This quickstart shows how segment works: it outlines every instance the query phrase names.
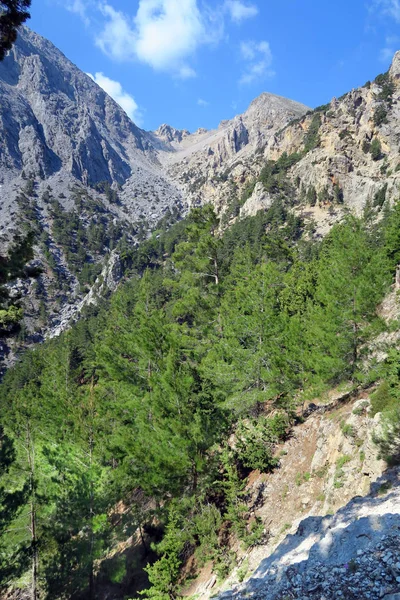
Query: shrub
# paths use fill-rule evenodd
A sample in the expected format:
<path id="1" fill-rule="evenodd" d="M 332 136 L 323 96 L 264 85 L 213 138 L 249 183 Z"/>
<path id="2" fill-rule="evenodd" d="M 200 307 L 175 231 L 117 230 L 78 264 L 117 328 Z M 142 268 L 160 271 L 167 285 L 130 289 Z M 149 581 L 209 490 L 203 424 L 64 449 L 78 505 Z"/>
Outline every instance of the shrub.
<path id="1" fill-rule="evenodd" d="M 306 199 L 308 204 L 313 207 L 314 206 L 316 205 L 317 199 L 317 195 L 316 190 L 314 186 L 310 186 L 308 189 Z"/>
<path id="2" fill-rule="evenodd" d="M 383 104 L 380 104 L 376 109 L 374 113 L 373 121 L 376 126 L 379 126 L 388 122 L 387 116 L 388 112 L 386 108 Z"/>
<path id="3" fill-rule="evenodd" d="M 385 202 L 387 189 L 388 185 L 386 183 L 382 188 L 375 193 L 373 201 L 373 206 L 381 208 Z"/>
<path id="4" fill-rule="evenodd" d="M 342 432 L 345 437 L 355 437 L 355 433 L 354 428 L 352 425 L 348 424 L 343 424 L 341 428 Z"/>
<path id="5" fill-rule="evenodd" d="M 11 308 L 5 309 L 0 309 L 0 328 L 7 327 L 11 325 L 15 325 L 21 320 L 23 316 L 23 312 L 21 308 L 18 308 L 14 306 L 9 307 Z"/>
<path id="6" fill-rule="evenodd" d="M 390 464 L 400 464 L 400 407 L 397 401 L 395 408 L 390 411 L 385 412 L 382 424 L 382 431 L 373 438 L 379 449 L 379 457 L 385 460 Z"/>
<path id="7" fill-rule="evenodd" d="M 376 391 L 371 395 L 371 416 L 375 416 L 377 414 L 391 409 L 395 406 L 396 400 L 391 393 L 391 389 L 387 381 L 383 381 L 378 387 Z"/>
<path id="8" fill-rule="evenodd" d="M 379 160 L 382 156 L 382 148 L 379 139 L 375 138 L 374 138 L 371 143 L 370 148 L 370 152 L 373 160 L 375 161 Z"/>
<path id="9" fill-rule="evenodd" d="M 319 130 L 321 126 L 322 120 L 321 122 L 321 117 L 319 113 L 314 115 L 304 140 L 304 151 L 308 152 L 314 149 L 319 146 L 320 142 Z"/>
<path id="10" fill-rule="evenodd" d="M 362 145 L 362 149 L 365 154 L 369 153 L 370 151 L 371 143 L 366 140 L 364 140 Z"/>
<path id="11" fill-rule="evenodd" d="M 237 460 L 246 468 L 257 469 L 263 472 L 269 472 L 278 465 L 279 459 L 274 456 L 274 449 L 277 442 L 285 437 L 288 425 L 287 418 L 283 415 L 278 414 L 274 417 L 269 419 L 265 418 L 251 423 L 240 423 L 237 430 Z"/>
<path id="12" fill-rule="evenodd" d="M 336 203 L 341 204 L 343 203 L 344 199 L 343 189 L 342 189 L 338 183 L 335 183 L 333 187 L 334 199 Z"/>
<path id="13" fill-rule="evenodd" d="M 237 576 L 238 580 L 240 583 L 243 582 L 247 575 L 249 567 L 249 563 L 248 558 L 246 558 L 240 567 L 237 572 Z"/>

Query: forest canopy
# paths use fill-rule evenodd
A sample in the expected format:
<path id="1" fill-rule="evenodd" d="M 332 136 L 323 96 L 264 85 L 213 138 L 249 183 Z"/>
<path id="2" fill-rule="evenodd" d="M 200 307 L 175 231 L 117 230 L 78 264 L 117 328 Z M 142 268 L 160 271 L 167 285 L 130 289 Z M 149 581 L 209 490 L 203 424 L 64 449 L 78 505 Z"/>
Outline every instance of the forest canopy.
<path id="1" fill-rule="evenodd" d="M 148 239 L 129 254 L 130 277 L 105 305 L 94 310 L 70 330 L 30 352 L 7 373 L 2 384 L 0 470 L 0 502 L 3 508 L 0 529 L 0 566 L 3 585 L 30 572 L 30 584 L 39 598 L 95 598 L 97 586 L 118 582 L 128 594 L 130 563 L 112 550 L 136 531 L 148 564 L 141 580 L 146 596 L 162 600 L 179 596 L 181 566 L 188 555 L 194 554 L 199 562 L 212 559 L 219 576 L 229 573 L 235 559 L 218 531 L 223 525 L 247 547 L 263 540 L 263 525 L 250 520 L 244 498 L 245 478 L 253 468 L 267 473 L 279 465 L 275 447 L 291 432 L 299 403 L 344 380 L 356 386 L 382 376 L 364 365 L 370 339 L 386 327 L 375 311 L 390 285 L 398 261 L 400 208 L 385 212 L 380 222 L 348 216 L 320 242 L 306 240 L 303 223 L 278 201 L 267 211 L 237 222 L 221 236 L 218 219 L 210 206 L 193 210 L 187 219 Z M 379 368 L 390 370 L 397 391 L 400 359 L 396 356 Z M 237 444 L 228 442 L 234 434 Z"/>

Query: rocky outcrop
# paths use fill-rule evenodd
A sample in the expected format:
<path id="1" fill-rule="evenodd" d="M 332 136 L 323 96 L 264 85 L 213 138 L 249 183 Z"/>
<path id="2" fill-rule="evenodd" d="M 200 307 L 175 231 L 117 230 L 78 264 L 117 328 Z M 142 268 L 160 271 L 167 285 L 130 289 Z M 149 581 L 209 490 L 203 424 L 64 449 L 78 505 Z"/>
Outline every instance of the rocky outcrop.
<path id="1" fill-rule="evenodd" d="M 166 124 L 162 124 L 154 133 L 157 137 L 169 143 L 176 142 L 180 143 L 185 138 L 191 134 L 188 130 L 178 130 Z"/>
<path id="2" fill-rule="evenodd" d="M 319 600 L 338 599 L 377 600 L 381 598 L 392 600 L 400 598 L 400 565 L 398 554 L 400 538 L 400 471 L 394 470 L 380 478 L 369 496 L 354 499 L 333 516 L 309 517 L 303 520 L 294 534 L 288 535 L 271 556 L 263 560 L 253 576 L 244 585 L 219 595 L 221 599 L 252 597 L 258 600 L 281 600 L 285 598 Z"/>
<path id="3" fill-rule="evenodd" d="M 344 391 L 331 390 L 323 402 L 318 399 L 302 410 L 304 421 L 295 427 L 290 438 L 278 449 L 279 467 L 271 474 L 251 473 L 246 491 L 248 508 L 251 518 L 258 518 L 264 526 L 264 538 L 260 544 L 244 551 L 237 545 L 233 548 L 238 554 L 238 566 L 222 585 L 211 579 L 206 569 L 187 591 L 188 595 L 196 595 L 203 600 L 217 596 L 225 599 L 253 597 L 257 600 L 282 600 L 286 598 L 334 599 L 341 598 L 378 600 L 380 592 L 394 593 L 400 587 L 390 567 L 394 568 L 397 558 L 387 564 L 381 560 L 382 554 L 391 552 L 400 540 L 400 469 L 387 470 L 385 462 L 379 459 L 373 437 L 380 419 L 379 415 L 372 416 L 369 397 L 373 390 L 352 390 Z M 363 592 L 369 592 L 370 596 L 357 595 L 364 582 L 368 582 Z M 355 589 L 347 596 L 346 589 L 350 587 Z M 249 577 L 248 581 L 238 584 L 245 576 Z M 379 566 L 379 577 L 374 573 Z M 332 579 L 332 569 L 337 569 Z M 345 567 L 350 564 L 351 572 Z"/>
<path id="4" fill-rule="evenodd" d="M 247 111 L 231 120 L 221 122 L 217 129 L 209 131 L 201 129 L 190 135 L 183 138 L 181 142 L 174 144 L 174 151 L 158 155 L 168 176 L 178 184 L 187 202 L 191 205 L 201 204 L 207 202 L 213 203 L 219 213 L 224 211 L 224 203 L 228 195 L 228 178 L 240 187 L 248 176 L 252 173 L 256 174 L 262 158 L 263 151 L 268 141 L 293 119 L 303 116 L 309 109 L 302 104 L 271 94 L 263 93 L 251 103 Z"/>
<path id="5" fill-rule="evenodd" d="M 397 51 L 394 56 L 389 72 L 390 76 L 395 83 L 400 83 L 400 51 Z"/>
<path id="6" fill-rule="evenodd" d="M 273 202 L 273 197 L 265 190 L 264 185 L 259 181 L 255 186 L 254 190 L 251 196 L 246 201 L 243 205 L 240 210 L 240 217 L 244 217 L 256 215 L 258 211 L 262 210 L 266 210 L 270 208 Z"/>
<path id="7" fill-rule="evenodd" d="M 107 258 L 101 273 L 89 291 L 80 302 L 70 304 L 66 304 L 57 316 L 53 318 L 44 338 L 52 338 L 57 336 L 79 319 L 80 314 L 83 308 L 90 305 L 96 305 L 99 300 L 106 297 L 117 288 L 124 274 L 119 254 L 114 250 Z"/>
<path id="8" fill-rule="evenodd" d="M 0 147 L 0 195 L 8 200 L 0 205 L 0 223 L 4 224 L 10 215 L 22 171 L 26 177 L 36 179 L 40 193 L 49 184 L 60 194 L 67 196 L 69 188 L 78 182 L 90 187 L 106 182 L 115 189 L 119 188 L 119 195 L 123 211 L 133 222 L 143 217 L 152 222 L 162 217 L 168 208 L 181 203 L 180 191 L 166 179 L 160 167 L 152 137 L 137 127 L 115 101 L 108 96 L 90 77 L 83 73 L 47 40 L 24 27 L 20 31 L 17 42 L 4 61 L 0 63 L 0 136 L 2 140 Z M 153 199 L 156 209 L 150 207 L 148 195 Z M 134 193 L 137 201 L 131 202 Z"/>

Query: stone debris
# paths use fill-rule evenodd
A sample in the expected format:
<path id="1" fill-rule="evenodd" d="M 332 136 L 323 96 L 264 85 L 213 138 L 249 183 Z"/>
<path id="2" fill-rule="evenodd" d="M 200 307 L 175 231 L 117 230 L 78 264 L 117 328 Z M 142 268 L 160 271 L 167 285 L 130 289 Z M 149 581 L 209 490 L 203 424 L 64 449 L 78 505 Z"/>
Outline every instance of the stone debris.
<path id="1" fill-rule="evenodd" d="M 219 600 L 250 598 L 254 600 L 381 600 L 400 600 L 400 468 L 385 474 L 373 488 L 371 495 L 364 498 L 356 498 L 332 516 L 305 518 L 294 535 L 288 535 L 270 556 L 263 561 L 249 580 L 221 594 Z M 380 490 L 389 488 L 387 492 L 381 495 Z"/>

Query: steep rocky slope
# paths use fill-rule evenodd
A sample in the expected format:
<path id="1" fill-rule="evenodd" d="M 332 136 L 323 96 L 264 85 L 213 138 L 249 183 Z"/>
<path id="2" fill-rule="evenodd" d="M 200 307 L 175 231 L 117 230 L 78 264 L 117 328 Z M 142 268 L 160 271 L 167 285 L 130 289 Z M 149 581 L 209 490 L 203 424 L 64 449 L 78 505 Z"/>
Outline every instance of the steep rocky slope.
<path id="1" fill-rule="evenodd" d="M 400 491 L 399 470 L 392 470 L 386 474 L 372 487 L 371 494 L 364 498 L 355 498 L 333 516 L 317 517 L 311 516 L 303 519 L 295 533 L 287 536 L 268 559 L 263 560 L 250 580 L 238 588 L 221 594 L 220 598 L 253 598 L 269 600 L 297 599 L 304 598 L 325 600 L 340 598 L 359 600 L 375 599 L 398 600 L 400 593 L 400 564 L 398 560 L 398 547 L 400 535 Z"/>
<path id="2" fill-rule="evenodd" d="M 308 415 L 305 422 L 294 429 L 293 436 L 279 448 L 280 466 L 275 472 L 265 475 L 254 472 L 249 478 L 247 502 L 253 518 L 260 518 L 265 528 L 265 537 L 261 544 L 246 550 L 237 545 L 233 548 L 240 558 L 237 567 L 222 585 L 206 565 L 199 577 L 185 589 L 185 594 L 205 599 L 217 595 L 222 598 L 238 598 L 251 597 L 268 600 L 296 598 L 366 598 L 377 599 L 391 593 L 400 591 L 400 573 L 395 552 L 400 539 L 400 474 L 398 469 L 387 469 L 386 464 L 377 458 L 377 449 L 372 440 L 380 415 L 372 418 L 369 398 L 371 389 L 353 395 L 334 391 L 304 413 Z M 388 553 L 388 561 L 381 560 Z M 329 572 L 335 568 L 334 577 Z"/>
<path id="3" fill-rule="evenodd" d="M 367 206 L 377 209 L 397 198 L 400 180 L 399 130 L 400 114 L 400 56 L 397 52 L 389 72 L 329 103 L 305 114 L 306 107 L 265 94 L 254 101 L 247 112 L 228 123 L 222 123 L 216 132 L 200 132 L 173 143 L 176 152 L 162 159 L 169 174 L 180 182 L 187 198 L 193 203 L 212 202 L 227 221 L 239 215 L 247 216 L 270 207 L 276 197 L 292 206 L 294 210 L 313 220 L 319 233 L 324 234 L 347 209 L 359 214 Z M 284 118 L 280 119 L 280 112 L 283 107 L 294 116 L 290 124 L 284 126 Z M 275 172 L 265 174 L 265 167 L 269 161 L 275 161 Z M 277 128 L 267 125 L 270 119 L 283 126 Z"/>
<path id="4" fill-rule="evenodd" d="M 212 202 L 220 212 L 223 207 L 225 186 L 222 185 L 228 173 L 244 164 L 250 168 L 257 155 L 282 127 L 289 121 L 305 114 L 309 109 L 302 104 L 272 94 L 264 93 L 251 103 L 246 112 L 230 121 L 222 121 L 216 130 L 208 131 L 201 129 L 191 135 L 181 132 L 177 135 L 165 137 L 165 126 L 156 132 L 157 136 L 169 142 L 171 153 L 160 155 L 160 159 L 169 176 L 181 186 L 185 197 L 191 205 Z"/>
<path id="5" fill-rule="evenodd" d="M 394 59 L 389 73 L 378 77 L 361 88 L 353 90 L 339 99 L 335 99 L 308 115 L 290 124 L 267 142 L 263 152 L 263 160 L 259 162 L 258 175 L 267 160 L 276 161 L 287 155 L 290 161 L 283 169 L 290 192 L 290 201 L 296 210 L 308 212 L 316 221 L 322 233 L 326 232 L 330 223 L 347 209 L 359 214 L 366 206 L 380 210 L 386 201 L 391 202 L 398 197 L 400 178 L 399 138 L 400 134 L 400 89 L 399 84 L 400 62 L 398 52 Z M 255 211 L 269 207 L 275 195 L 259 182 L 241 210 L 241 214 L 255 214 Z M 254 176 L 254 172 L 246 173 L 245 180 Z M 235 172 L 230 176 L 235 180 Z"/>
<path id="6" fill-rule="evenodd" d="M 216 132 L 197 131 L 194 135 L 163 124 L 156 132 L 146 132 L 138 128 L 125 113 L 90 77 L 83 73 L 49 42 L 23 26 L 13 48 L 0 66 L 0 254 L 5 255 L 19 235 L 24 237 L 27 231 L 33 231 L 33 264 L 16 279 L 8 281 L 5 292 L 11 302 L 21 305 L 25 314 L 20 342 L 40 341 L 44 335 L 54 335 L 67 325 L 70 318 L 82 309 L 86 293 L 92 301 L 95 295 L 91 289 L 98 274 L 100 278 L 94 288 L 104 290 L 104 262 L 114 250 L 112 261 L 119 279 L 123 274 L 116 249 L 124 251 L 140 241 L 163 218 L 170 222 L 183 215 L 191 204 L 210 199 L 191 192 L 194 183 L 183 183 L 186 175 L 179 170 L 190 160 L 195 165 L 218 159 L 221 168 L 231 164 L 236 154 L 251 156 L 258 150 L 260 141 L 268 139 L 295 116 L 303 114 L 307 108 L 287 100 L 268 95 L 261 96 L 243 116 L 222 124 Z M 14 329 L 9 327 L 3 332 L 2 353 L 13 355 L 8 343 L 14 339 Z"/>
<path id="7" fill-rule="evenodd" d="M 11 222 L 16 193 L 21 185 L 21 175 L 36 179 L 39 193 L 49 185 L 57 194 L 67 195 L 68 187 L 79 182 L 91 188 L 105 182 L 116 189 L 126 183 L 127 191 L 120 190 L 120 204 L 115 210 L 117 218 L 127 217 L 134 222 L 142 214 L 154 221 L 160 218 L 165 210 L 177 203 L 181 209 L 181 195 L 163 176 L 151 139 L 130 120 L 125 113 L 103 90 L 69 61 L 51 43 L 23 27 L 14 48 L 0 65 L 0 92 L 2 100 L 0 110 L 0 129 L 3 142 L 0 148 L 0 171 L 2 203 L 0 210 L 0 221 L 3 227 Z M 150 204 L 149 198 L 158 206 L 155 210 Z"/>
<path id="8" fill-rule="evenodd" d="M 163 218 L 170 222 L 185 214 L 190 206 L 211 202 L 221 217 L 224 227 L 237 218 L 269 208 L 275 200 L 281 201 L 309 223 L 309 232 L 322 235 L 349 209 L 358 213 L 367 207 L 377 214 L 384 205 L 397 197 L 400 180 L 399 140 L 400 136 L 400 54 L 395 55 L 390 73 L 313 111 L 299 103 L 266 93 L 255 99 L 244 113 L 210 131 L 201 129 L 194 133 L 163 124 L 155 133 L 140 130 L 113 100 L 49 42 L 26 28 L 22 28 L 17 43 L 0 66 L 0 198 L 0 253 L 5 254 L 17 235 L 31 229 L 35 231 L 33 249 L 36 266 L 28 275 L 7 283 L 10 297 L 23 305 L 28 339 L 41 339 L 46 333 L 59 331 L 77 311 L 103 268 L 105 259 L 114 251 L 113 265 L 119 251 L 136 244 Z M 101 279 L 95 286 L 104 290 Z"/>

